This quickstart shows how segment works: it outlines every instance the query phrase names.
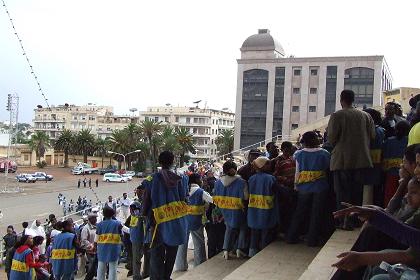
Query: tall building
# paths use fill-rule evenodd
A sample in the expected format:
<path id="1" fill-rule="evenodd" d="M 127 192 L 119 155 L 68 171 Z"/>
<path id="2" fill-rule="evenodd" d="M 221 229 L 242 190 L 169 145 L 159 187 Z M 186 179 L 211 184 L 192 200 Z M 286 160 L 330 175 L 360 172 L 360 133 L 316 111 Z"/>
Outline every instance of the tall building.
<path id="1" fill-rule="evenodd" d="M 138 117 L 130 116 L 121 116 L 113 114 L 113 108 L 109 106 L 98 106 L 89 104 L 84 106 L 66 105 L 51 106 L 51 108 L 38 108 L 34 109 L 34 114 L 33 125 L 34 131 L 44 131 L 51 139 L 55 139 L 59 137 L 63 129 L 68 129 L 75 132 L 85 129 L 90 129 L 92 134 L 104 138 L 108 136 L 116 129 L 122 129 L 130 123 L 138 123 Z"/>
<path id="2" fill-rule="evenodd" d="M 208 109 L 203 109 L 196 107 L 177 107 L 168 106 L 164 107 L 148 107 L 146 111 L 140 112 L 140 121 L 149 119 L 175 126 L 188 128 L 193 135 L 195 145 L 197 150 L 195 155 L 191 154 L 189 155 L 193 158 L 210 158 L 217 155 L 217 148 L 215 142 L 215 140 L 222 130 L 233 129 L 234 127 L 235 114 L 227 111 Z"/>
<path id="3" fill-rule="evenodd" d="M 340 108 L 340 94 L 343 89 L 352 89 L 356 94 L 355 106 L 377 106 L 383 103 L 382 92 L 392 88 L 392 78 L 386 62 L 383 56 L 312 57 L 287 57 L 283 48 L 267 29 L 260 29 L 258 33 L 247 38 L 241 48 L 241 58 L 237 60 L 238 65 L 236 107 L 235 134 L 235 149 L 242 148 L 278 135 L 290 135 L 291 130 L 329 115 Z"/>

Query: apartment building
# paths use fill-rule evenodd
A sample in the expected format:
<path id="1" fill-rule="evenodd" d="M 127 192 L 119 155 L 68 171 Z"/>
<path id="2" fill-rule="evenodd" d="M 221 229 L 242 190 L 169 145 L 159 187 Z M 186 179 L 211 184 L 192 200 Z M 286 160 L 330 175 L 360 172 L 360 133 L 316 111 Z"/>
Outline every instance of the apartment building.
<path id="1" fill-rule="evenodd" d="M 217 155 L 217 148 L 215 142 L 215 140 L 222 130 L 234 129 L 235 114 L 228 111 L 194 107 L 181 107 L 164 106 L 160 107 L 148 107 L 146 111 L 140 112 L 140 121 L 150 119 L 177 127 L 187 127 L 193 135 L 197 151 L 195 155 L 189 155 L 193 158 L 211 158 Z"/>

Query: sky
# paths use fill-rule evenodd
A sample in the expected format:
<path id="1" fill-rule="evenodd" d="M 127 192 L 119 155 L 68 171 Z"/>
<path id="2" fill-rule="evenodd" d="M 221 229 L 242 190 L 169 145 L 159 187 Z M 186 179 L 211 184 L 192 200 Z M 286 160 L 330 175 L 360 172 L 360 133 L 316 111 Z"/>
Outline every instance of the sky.
<path id="1" fill-rule="evenodd" d="M 420 63 L 418 31 L 420 26 L 418 18 L 419 1 L 358 1 L 305 1 L 263 1 L 234 0 L 224 1 L 150 1 L 128 0 L 115 1 L 101 0 L 59 0 L 5 0 L 13 21 L 49 103 L 55 105 L 66 103 L 80 105 L 91 103 L 114 106 L 114 113 L 129 114 L 130 107 L 145 110 L 147 106 L 163 106 L 167 103 L 177 106 L 192 106 L 194 101 L 201 100 L 210 108 L 219 109 L 227 107 L 234 111 L 235 105 L 237 74 L 237 64 L 236 59 L 240 58 L 240 47 L 246 38 L 256 33 L 259 28 L 269 28 L 272 34 L 283 46 L 287 55 L 299 57 L 363 55 L 384 55 L 392 73 L 394 86 L 420 87 L 419 67 Z M 17 93 L 20 97 L 19 122 L 32 122 L 34 107 L 46 104 L 39 92 L 3 7 L 0 5 L 0 121 L 7 119 L 6 102 L 8 93 Z"/>

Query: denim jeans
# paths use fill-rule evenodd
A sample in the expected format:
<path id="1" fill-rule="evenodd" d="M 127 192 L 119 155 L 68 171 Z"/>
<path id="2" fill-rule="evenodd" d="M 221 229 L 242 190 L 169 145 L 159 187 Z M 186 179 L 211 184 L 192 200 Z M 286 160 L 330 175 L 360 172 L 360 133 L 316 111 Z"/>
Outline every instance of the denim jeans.
<path id="1" fill-rule="evenodd" d="M 108 263 L 109 269 L 108 280 L 117 280 L 117 271 L 118 261 L 114 261 L 116 262 L 110 262 Z M 97 276 L 97 280 L 105 280 L 105 278 L 107 267 L 107 263 L 99 261 L 98 264 Z"/>
<path id="2" fill-rule="evenodd" d="M 68 273 L 66 274 L 58 275 L 54 275 L 54 279 L 57 280 L 74 280 L 74 273 Z"/>
<path id="3" fill-rule="evenodd" d="M 267 246 L 270 242 L 271 241 L 269 235 L 270 235 L 271 229 L 251 229 L 250 248 L 249 253 L 249 257 L 253 257 L 255 255 L 261 250 Z"/>
<path id="4" fill-rule="evenodd" d="M 197 266 L 205 261 L 206 261 L 205 241 L 204 234 L 204 226 L 201 226 L 198 230 L 190 231 L 192 238 L 194 246 L 194 266 Z M 176 257 L 175 266 L 175 270 L 180 271 L 187 271 L 188 269 L 187 255 L 188 247 L 188 242 L 183 244 L 178 247 L 178 251 Z"/>
<path id="5" fill-rule="evenodd" d="M 141 274 L 141 259 L 143 255 L 143 244 L 141 243 L 132 243 L 132 258 L 133 280 L 140 280 L 142 279 Z"/>
<path id="6" fill-rule="evenodd" d="M 242 249 L 242 250 L 247 248 L 246 243 L 246 236 L 247 228 L 246 224 L 243 225 L 239 228 L 233 228 L 229 227 L 226 223 L 226 228 L 224 237 L 223 250 L 227 251 L 231 251 L 233 249 Z"/>
<path id="7" fill-rule="evenodd" d="M 157 242 L 150 250 L 150 280 L 169 280 L 172 273 L 178 248 L 178 246 L 170 246 L 165 244 L 161 242 Z"/>

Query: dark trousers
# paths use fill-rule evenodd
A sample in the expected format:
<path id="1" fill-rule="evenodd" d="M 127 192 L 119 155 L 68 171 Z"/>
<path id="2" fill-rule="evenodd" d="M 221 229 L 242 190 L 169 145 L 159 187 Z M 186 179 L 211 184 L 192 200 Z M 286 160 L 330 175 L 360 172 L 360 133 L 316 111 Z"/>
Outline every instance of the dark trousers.
<path id="1" fill-rule="evenodd" d="M 292 188 L 286 186 L 278 187 L 277 197 L 276 197 L 278 204 L 279 220 L 280 232 L 286 232 L 289 227 L 291 223 L 294 212 L 296 208 L 297 192 Z"/>
<path id="2" fill-rule="evenodd" d="M 298 242 L 298 238 L 303 224 L 307 223 L 306 218 L 310 215 L 309 229 L 307 235 L 307 244 L 310 246 L 315 246 L 319 244 L 320 238 L 320 234 L 324 225 L 326 205 L 328 196 L 328 190 L 317 193 L 298 193 L 298 197 L 296 210 L 293 216 L 292 222 L 287 234 L 286 238 L 289 243 L 294 243 Z"/>
<path id="3" fill-rule="evenodd" d="M 208 260 L 209 259 L 221 252 L 223 250 L 223 246 L 225 230 L 226 228 L 224 223 L 222 223 L 210 224 L 210 223 L 205 225 L 208 240 L 207 241 Z"/>
<path id="4" fill-rule="evenodd" d="M 88 270 L 86 276 L 85 275 L 85 280 L 92 280 L 96 275 L 98 265 L 98 261 L 96 253 L 95 255 L 91 255 L 87 254 L 88 262 L 89 262 L 88 266 Z"/>
<path id="5" fill-rule="evenodd" d="M 150 264 L 150 280 L 170 280 L 171 272 L 172 274 L 173 269 L 178 248 L 178 246 L 170 246 L 163 243 L 158 243 L 153 246 L 150 251 L 151 255 Z"/>
<path id="6" fill-rule="evenodd" d="M 150 244 L 146 243 L 144 245 L 144 258 L 143 262 L 144 262 L 143 266 L 142 277 L 145 278 L 149 277 L 150 273 Z"/>

